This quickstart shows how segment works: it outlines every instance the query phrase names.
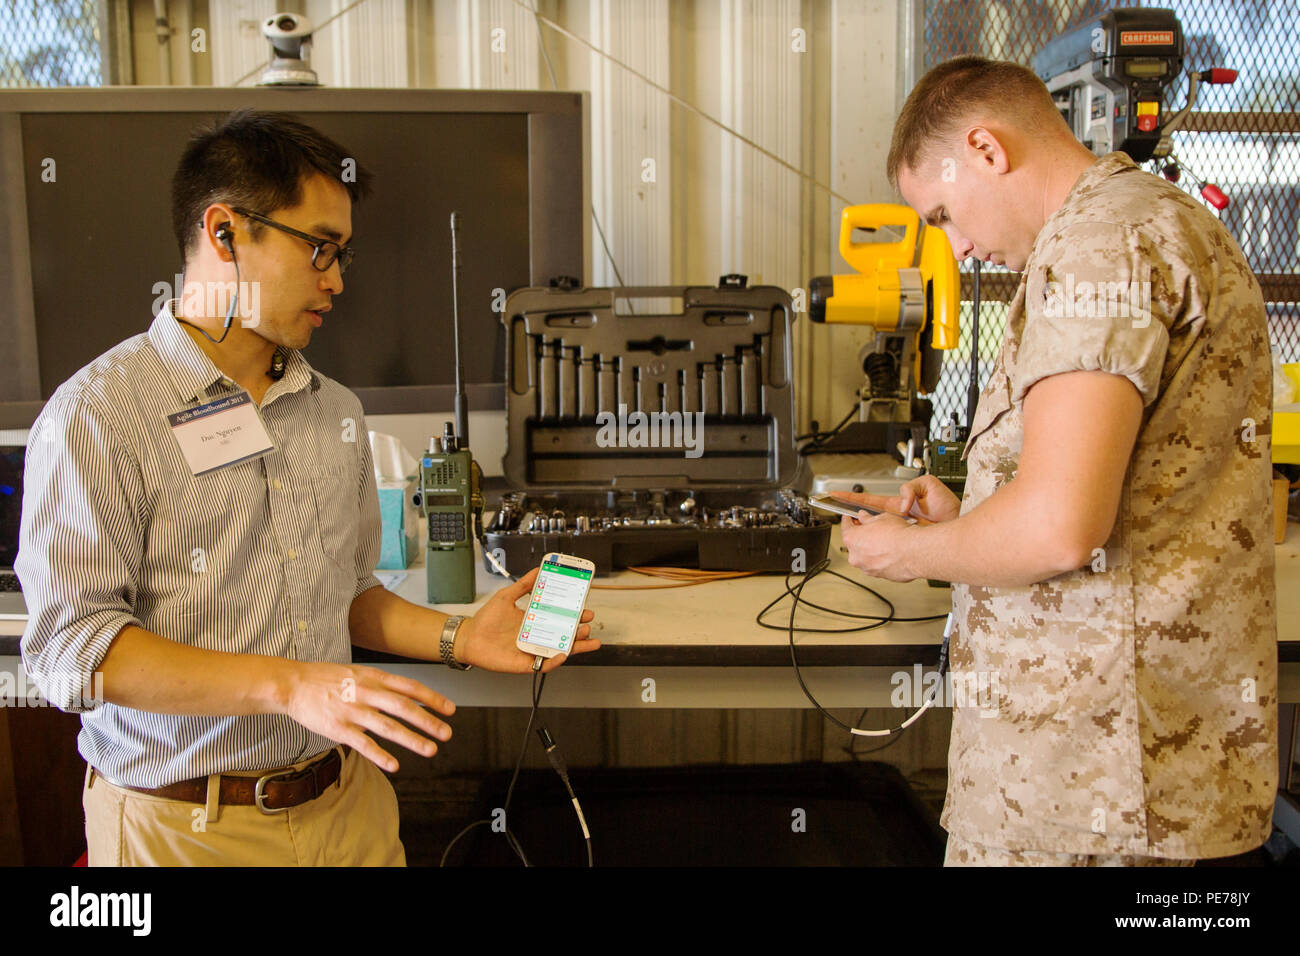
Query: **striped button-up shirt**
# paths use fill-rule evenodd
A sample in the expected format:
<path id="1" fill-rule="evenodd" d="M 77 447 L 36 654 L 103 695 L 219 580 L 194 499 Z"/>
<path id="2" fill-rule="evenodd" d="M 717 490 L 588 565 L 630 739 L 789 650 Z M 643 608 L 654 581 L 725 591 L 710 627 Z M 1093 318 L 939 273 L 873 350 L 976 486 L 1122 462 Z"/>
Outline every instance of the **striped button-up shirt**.
<path id="1" fill-rule="evenodd" d="M 276 448 L 259 458 L 194 477 L 168 424 L 167 415 L 230 394 L 234 387 L 164 308 L 146 333 L 127 340 L 76 373 L 53 394 L 32 430 L 27 454 L 20 551 L 15 565 L 31 615 L 21 644 L 24 665 L 45 696 L 62 709 L 82 712 L 79 753 L 108 779 L 121 785 L 152 788 L 217 772 L 279 768 L 326 750 L 334 743 L 284 715 L 186 716 L 156 714 L 89 699 L 82 694 L 121 628 L 134 624 L 174 641 L 209 650 L 345 663 L 352 659 L 347 616 L 354 597 L 379 584 L 373 573 L 380 546 L 380 519 L 367 430 L 359 400 L 348 389 L 315 371 L 297 351 L 289 351 L 285 375 L 264 394 L 259 413 Z"/>

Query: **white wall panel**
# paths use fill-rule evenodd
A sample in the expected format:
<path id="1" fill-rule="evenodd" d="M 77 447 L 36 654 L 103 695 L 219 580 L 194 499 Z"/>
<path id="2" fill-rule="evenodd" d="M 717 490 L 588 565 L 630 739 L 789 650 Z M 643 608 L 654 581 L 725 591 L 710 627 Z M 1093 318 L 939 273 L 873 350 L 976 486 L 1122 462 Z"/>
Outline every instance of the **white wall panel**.
<path id="1" fill-rule="evenodd" d="M 721 0 L 717 55 L 721 122 L 793 166 L 801 166 L 802 125 L 809 120 L 801 114 L 803 53 L 794 50 L 790 33 L 801 25 L 799 0 Z M 763 282 L 791 288 L 807 282 L 800 274 L 801 177 L 733 135 L 722 136 L 718 160 L 722 175 L 720 192 L 721 272 L 748 272 L 753 283 Z"/>
<path id="2" fill-rule="evenodd" d="M 305 13 L 316 25 L 324 25 L 315 33 L 311 61 L 322 84 L 333 87 L 365 88 L 408 87 L 407 21 L 405 0 L 368 0 L 347 10 L 352 0 L 307 0 Z"/>
<path id="3" fill-rule="evenodd" d="M 672 156 L 667 97 L 607 58 L 589 51 L 588 81 L 591 94 L 592 203 L 625 282 L 633 286 L 670 283 Z M 587 0 L 584 33 L 590 43 L 658 83 L 667 86 L 669 70 L 667 0 Z M 596 285 L 618 284 L 605 253 L 597 246 L 593 254 L 593 274 Z M 579 11 L 576 4 L 570 7 L 571 17 Z"/>
<path id="4" fill-rule="evenodd" d="M 460 0 L 457 31 L 461 43 L 457 52 L 459 87 L 479 89 L 538 89 L 540 56 L 536 39 L 536 29 L 532 14 L 511 0 Z"/>
<path id="5" fill-rule="evenodd" d="M 212 84 L 221 87 L 234 86 L 251 71 L 266 65 L 269 59 L 269 43 L 261 36 L 261 22 L 283 8 L 273 0 L 218 0 L 209 4 L 210 32 L 208 44 L 212 59 Z M 257 77 L 253 76 L 238 85 L 254 85 Z"/>

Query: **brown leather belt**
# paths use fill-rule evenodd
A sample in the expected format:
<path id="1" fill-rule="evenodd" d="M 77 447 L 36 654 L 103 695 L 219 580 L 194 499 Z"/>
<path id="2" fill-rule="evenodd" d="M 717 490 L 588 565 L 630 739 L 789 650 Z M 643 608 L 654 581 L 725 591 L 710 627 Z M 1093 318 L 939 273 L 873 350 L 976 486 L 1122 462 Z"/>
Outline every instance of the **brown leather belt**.
<path id="1" fill-rule="evenodd" d="M 333 748 L 315 761 L 300 769 L 270 771 L 257 777 L 221 775 L 219 804 L 226 805 L 252 805 L 269 814 L 282 812 L 316 798 L 340 778 L 343 760 L 337 748 Z M 164 798 L 206 805 L 208 796 L 208 777 L 200 777 L 153 789 L 126 787 L 132 791 Z M 348 745 L 342 745 L 345 756 L 352 751 Z"/>

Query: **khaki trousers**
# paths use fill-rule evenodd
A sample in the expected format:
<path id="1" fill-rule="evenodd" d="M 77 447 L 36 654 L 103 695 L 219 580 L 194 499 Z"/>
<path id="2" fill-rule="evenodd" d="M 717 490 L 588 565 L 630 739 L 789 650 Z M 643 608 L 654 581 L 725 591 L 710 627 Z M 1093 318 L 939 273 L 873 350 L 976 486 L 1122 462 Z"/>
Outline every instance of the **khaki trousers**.
<path id="1" fill-rule="evenodd" d="M 1020 851 L 991 847 L 966 841 L 949 834 L 946 849 L 944 866 L 988 866 L 1119 867 L 1190 867 L 1196 861 L 1131 855 L 1093 855 L 1062 853 L 1047 851 Z"/>
<path id="2" fill-rule="evenodd" d="M 398 835 L 398 806 L 395 792 L 383 772 L 354 750 L 345 758 L 339 780 L 315 799 L 269 816 L 254 806 L 217 805 L 217 776 L 210 777 L 208 806 L 147 795 L 114 785 L 89 766 L 83 791 L 89 866 L 405 866 L 405 854 Z M 319 758 L 319 754 L 292 766 L 297 770 Z"/>

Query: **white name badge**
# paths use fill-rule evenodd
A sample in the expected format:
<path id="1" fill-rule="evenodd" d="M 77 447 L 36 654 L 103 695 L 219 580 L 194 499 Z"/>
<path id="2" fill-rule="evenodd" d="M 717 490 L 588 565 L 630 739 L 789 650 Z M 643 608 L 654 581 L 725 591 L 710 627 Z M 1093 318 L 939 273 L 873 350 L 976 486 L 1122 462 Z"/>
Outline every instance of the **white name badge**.
<path id="1" fill-rule="evenodd" d="M 242 390 L 229 396 L 166 416 L 193 475 L 198 476 L 259 457 L 275 448 L 248 393 Z"/>

